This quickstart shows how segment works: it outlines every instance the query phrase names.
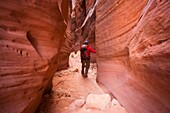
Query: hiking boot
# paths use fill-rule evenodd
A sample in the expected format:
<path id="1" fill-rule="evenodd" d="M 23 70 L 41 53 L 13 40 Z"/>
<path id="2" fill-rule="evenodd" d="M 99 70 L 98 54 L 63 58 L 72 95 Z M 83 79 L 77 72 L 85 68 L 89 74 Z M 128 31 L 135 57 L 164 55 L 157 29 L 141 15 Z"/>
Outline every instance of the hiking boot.
<path id="1" fill-rule="evenodd" d="M 84 74 L 81 75 L 84 77 Z"/>
<path id="2" fill-rule="evenodd" d="M 83 76 L 86 78 L 89 76 L 85 75 Z"/>
<path id="3" fill-rule="evenodd" d="M 81 71 L 81 74 L 84 75 L 84 73 L 85 72 Z"/>

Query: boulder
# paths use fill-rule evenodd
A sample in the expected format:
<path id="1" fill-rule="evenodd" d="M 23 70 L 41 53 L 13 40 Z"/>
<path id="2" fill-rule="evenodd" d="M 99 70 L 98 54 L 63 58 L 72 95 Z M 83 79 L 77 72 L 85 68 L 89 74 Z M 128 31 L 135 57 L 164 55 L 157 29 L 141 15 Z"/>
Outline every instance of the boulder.
<path id="1" fill-rule="evenodd" d="M 87 96 L 86 103 L 86 107 L 89 108 L 93 108 L 102 110 L 106 110 L 109 106 L 110 107 L 111 102 L 111 98 L 109 94 L 100 94 L 102 95 L 94 94 L 90 94 Z"/>
<path id="2" fill-rule="evenodd" d="M 119 102 L 115 99 L 114 98 L 111 102 L 111 107 L 114 106 L 121 106 Z"/>

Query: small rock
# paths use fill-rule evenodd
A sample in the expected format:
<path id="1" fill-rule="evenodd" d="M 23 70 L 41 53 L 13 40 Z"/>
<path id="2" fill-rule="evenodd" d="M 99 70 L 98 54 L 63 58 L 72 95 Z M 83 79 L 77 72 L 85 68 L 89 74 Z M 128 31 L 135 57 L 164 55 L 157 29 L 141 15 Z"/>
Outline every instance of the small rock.
<path id="1" fill-rule="evenodd" d="M 89 108 L 93 108 L 98 109 L 105 110 L 109 107 L 110 107 L 111 102 L 111 98 L 109 94 L 103 94 L 99 95 L 95 94 L 89 94 L 86 100 L 86 107 Z"/>
<path id="2" fill-rule="evenodd" d="M 115 99 L 113 99 L 111 103 L 111 106 L 117 106 L 115 105 L 121 106 L 117 100 Z"/>
<path id="3" fill-rule="evenodd" d="M 86 109 L 86 112 L 89 113 L 93 111 L 90 109 Z"/>
<path id="4" fill-rule="evenodd" d="M 72 72 L 78 72 L 78 68 L 77 67 L 75 67 L 69 70 Z"/>
<path id="5" fill-rule="evenodd" d="M 83 106 L 85 102 L 85 100 L 83 99 L 75 99 L 77 100 L 73 101 L 69 107 L 70 110 L 74 110 L 76 107 L 80 107 L 79 108 Z"/>
<path id="6" fill-rule="evenodd" d="M 77 53 L 76 55 L 73 51 L 70 55 L 72 59 L 73 57 L 75 59 L 77 57 Z"/>
<path id="7" fill-rule="evenodd" d="M 71 58 L 74 58 L 74 54 L 71 54 Z"/>

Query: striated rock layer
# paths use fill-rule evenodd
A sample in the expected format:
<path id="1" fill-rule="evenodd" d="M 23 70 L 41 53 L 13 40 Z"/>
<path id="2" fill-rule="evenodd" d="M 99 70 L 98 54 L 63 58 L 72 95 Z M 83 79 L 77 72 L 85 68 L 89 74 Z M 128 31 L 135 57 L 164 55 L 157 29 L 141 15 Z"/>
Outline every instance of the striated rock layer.
<path id="1" fill-rule="evenodd" d="M 170 0 L 105 0 L 101 0 L 98 5 L 96 11 L 96 41 L 97 51 L 98 73 L 98 81 L 104 84 L 115 96 L 126 109 L 130 113 L 170 113 L 170 67 L 170 12 Z"/>
<path id="2" fill-rule="evenodd" d="M 0 49 L 1 47 L 0 56 L 0 113 L 33 113 L 36 109 L 41 100 L 43 93 L 49 92 L 52 85 L 51 81 L 54 73 L 59 67 L 62 68 L 67 66 L 69 64 L 66 62 L 61 62 L 67 55 L 69 53 L 64 51 L 66 47 L 62 47 L 64 41 L 65 42 L 70 43 L 64 38 L 67 38 L 65 33 L 67 25 L 68 17 L 68 0 L 52 0 L 48 1 L 44 0 L 39 1 L 35 0 L 27 1 L 29 0 L 1 0 L 0 9 Z"/>

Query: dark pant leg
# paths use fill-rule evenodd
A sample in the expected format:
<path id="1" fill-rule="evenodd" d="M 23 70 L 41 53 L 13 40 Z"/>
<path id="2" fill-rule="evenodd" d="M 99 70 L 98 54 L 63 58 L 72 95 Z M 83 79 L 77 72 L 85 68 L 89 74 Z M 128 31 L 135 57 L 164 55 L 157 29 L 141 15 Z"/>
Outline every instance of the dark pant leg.
<path id="1" fill-rule="evenodd" d="M 86 65 L 85 76 L 87 76 L 90 65 L 90 60 L 86 60 Z"/>
<path id="2" fill-rule="evenodd" d="M 82 60 L 82 68 L 81 73 L 84 77 L 84 72 L 85 62 L 86 61 Z"/>

